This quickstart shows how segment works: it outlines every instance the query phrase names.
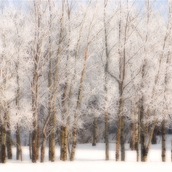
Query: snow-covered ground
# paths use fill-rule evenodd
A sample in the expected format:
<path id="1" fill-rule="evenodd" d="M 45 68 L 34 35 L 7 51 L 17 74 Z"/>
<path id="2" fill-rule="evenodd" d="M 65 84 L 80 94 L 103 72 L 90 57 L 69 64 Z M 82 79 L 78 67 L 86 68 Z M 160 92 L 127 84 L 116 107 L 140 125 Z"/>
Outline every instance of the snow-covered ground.
<path id="1" fill-rule="evenodd" d="M 97 146 L 93 147 L 89 144 L 78 145 L 77 150 L 76 159 L 74 162 L 66 161 L 68 162 L 63 162 L 59 160 L 59 150 L 57 147 L 56 153 L 57 155 L 56 162 L 52 163 L 48 161 L 46 156 L 46 163 L 40 163 L 32 164 L 28 155 L 29 151 L 27 146 L 23 148 L 23 162 L 18 161 L 14 160 L 9 161 L 5 164 L 0 164 L 0 171 L 21 171 L 40 172 L 38 171 L 45 172 L 95 172 L 118 171 L 125 171 L 132 170 L 132 172 L 139 171 L 143 171 L 147 172 L 151 171 L 162 172 L 167 172 L 172 170 L 171 153 L 171 148 L 170 139 L 168 139 L 167 152 L 167 162 L 161 162 L 161 144 L 159 143 L 156 145 L 152 145 L 151 149 L 149 153 L 148 162 L 144 163 L 136 162 L 136 155 L 135 151 L 130 150 L 128 145 L 126 145 L 126 162 L 115 162 L 115 144 L 113 143 L 110 144 L 110 161 L 104 161 L 105 154 L 104 149 L 105 145 L 102 143 L 97 144 Z M 15 152 L 15 147 L 12 151 Z"/>

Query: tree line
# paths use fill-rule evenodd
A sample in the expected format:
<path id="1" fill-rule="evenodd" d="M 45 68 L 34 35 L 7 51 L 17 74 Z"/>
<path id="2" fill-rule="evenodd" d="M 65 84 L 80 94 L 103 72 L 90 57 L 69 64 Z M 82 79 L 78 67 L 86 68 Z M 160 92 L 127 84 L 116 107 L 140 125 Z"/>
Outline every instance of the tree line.
<path id="1" fill-rule="evenodd" d="M 28 2 L 23 6 L 14 6 L 1 2 L 0 27 L 0 149 L 0 162 L 5 163 L 7 159 L 12 159 L 12 146 L 16 146 L 16 160 L 22 160 L 22 145 L 29 145 L 30 160 L 34 163 L 38 161 L 44 162 L 46 145 L 49 149 L 49 160 L 53 162 L 57 156 L 55 152 L 56 146 L 60 146 L 60 160 L 64 161 L 69 160 L 74 161 L 77 143 L 91 142 L 94 147 L 98 141 L 105 141 L 105 159 L 109 161 L 109 144 L 111 136 L 115 137 L 116 150 L 114 154 L 116 161 L 125 161 L 125 143 L 130 142 L 131 149 L 137 152 L 137 161 L 146 161 L 151 144 L 155 140 L 158 131 L 162 138 L 162 161 L 166 161 L 166 135 L 171 126 L 172 98 L 172 80 L 171 76 L 172 66 L 171 42 L 172 38 L 172 18 L 171 14 L 172 6 L 171 0 L 168 2 L 165 12 L 152 1 L 146 0 L 140 6 L 137 1 L 123 0 L 119 1 L 107 0 L 98 1 L 94 0 L 87 1 L 63 0 L 59 1 L 51 0 L 34 0 Z"/>

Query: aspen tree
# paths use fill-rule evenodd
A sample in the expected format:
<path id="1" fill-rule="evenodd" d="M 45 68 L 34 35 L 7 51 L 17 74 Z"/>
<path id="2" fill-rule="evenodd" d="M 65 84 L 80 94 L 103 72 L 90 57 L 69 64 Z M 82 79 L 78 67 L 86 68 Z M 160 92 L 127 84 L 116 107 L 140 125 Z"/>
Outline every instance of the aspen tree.
<path id="1" fill-rule="evenodd" d="M 38 129 L 39 131 L 39 99 L 38 101 L 39 95 L 39 69 L 40 53 L 40 24 L 41 20 L 40 7 L 41 3 L 36 0 L 34 2 L 35 28 L 35 43 L 34 58 L 33 56 L 34 62 L 33 78 L 32 85 L 32 100 L 33 118 L 33 123 L 32 140 L 32 162 L 34 163 L 36 162 L 38 158 L 38 153 L 39 149 L 38 147 L 39 133 Z"/>

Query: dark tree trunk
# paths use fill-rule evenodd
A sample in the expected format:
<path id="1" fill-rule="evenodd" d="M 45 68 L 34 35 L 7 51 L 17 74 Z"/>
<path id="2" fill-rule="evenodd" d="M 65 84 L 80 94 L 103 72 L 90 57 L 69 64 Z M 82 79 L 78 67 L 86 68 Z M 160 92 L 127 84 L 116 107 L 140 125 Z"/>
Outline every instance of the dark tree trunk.
<path id="1" fill-rule="evenodd" d="M 40 162 L 44 162 L 45 157 L 45 153 L 46 141 L 45 135 L 43 135 L 41 149 L 41 157 Z"/>
<path id="2" fill-rule="evenodd" d="M 37 129 L 34 129 L 32 133 L 32 162 L 35 163 L 36 163 L 37 159 Z"/>
<path id="3" fill-rule="evenodd" d="M 147 152 L 148 154 L 147 149 L 145 143 L 146 139 L 145 141 L 146 137 L 145 139 L 145 134 L 146 130 L 145 132 L 144 116 L 143 100 L 143 97 L 141 101 L 140 114 L 140 137 L 141 151 L 141 161 L 145 162 L 147 159 Z"/>
<path id="4" fill-rule="evenodd" d="M 166 160 L 166 133 L 165 120 L 162 121 L 162 126 L 161 130 L 162 134 L 162 156 L 161 154 L 162 158 L 162 161 L 165 162 Z"/>
<path id="5" fill-rule="evenodd" d="M 97 117 L 94 117 L 93 126 L 93 137 L 92 146 L 96 146 L 97 140 L 97 132 L 98 128 Z"/>
<path id="6" fill-rule="evenodd" d="M 139 150 L 140 146 L 140 129 L 141 131 L 140 126 L 140 112 L 138 112 L 138 116 L 137 127 L 137 135 L 136 139 L 137 137 L 136 142 L 136 149 L 137 159 L 137 163 L 140 159 L 140 148 Z"/>
<path id="7" fill-rule="evenodd" d="M 3 124 L 2 129 L 2 138 L 1 151 L 1 163 L 5 163 L 6 161 L 6 128 Z"/>
<path id="8" fill-rule="evenodd" d="M 11 133 L 9 129 L 6 133 L 6 139 L 7 151 L 7 155 L 8 159 L 12 159 L 12 150 L 11 137 Z"/>
<path id="9" fill-rule="evenodd" d="M 64 161 L 68 160 L 67 159 L 68 147 L 68 128 L 66 127 L 64 127 Z"/>
<path id="10" fill-rule="evenodd" d="M 141 102 L 140 106 L 141 104 L 140 111 L 140 137 L 141 151 L 141 161 L 145 162 L 146 160 L 147 155 L 147 151 L 145 141 L 146 141 L 145 138 L 146 140 L 145 135 L 146 130 L 145 132 L 144 116 L 144 112 L 143 101 L 143 97 L 140 102 Z"/>
<path id="11" fill-rule="evenodd" d="M 63 155 L 64 149 L 64 134 L 63 130 L 65 130 L 63 128 L 65 127 L 61 126 L 60 135 L 60 160 L 63 160 L 64 158 L 64 153 Z"/>
<path id="12" fill-rule="evenodd" d="M 36 154 L 36 159 L 38 160 L 39 159 L 39 155 L 40 143 L 40 129 L 38 124 L 37 129 L 37 138 L 36 142 L 37 140 L 36 147 L 37 145 Z"/>
<path id="13" fill-rule="evenodd" d="M 121 141 L 121 128 L 120 130 L 121 126 L 121 121 L 119 118 L 118 123 L 118 127 L 116 137 L 116 156 L 115 154 L 116 158 L 116 161 L 119 161 L 120 155 L 120 150 L 121 146 L 120 148 L 121 144 L 120 145 Z"/>
<path id="14" fill-rule="evenodd" d="M 31 160 L 32 158 L 32 135 L 33 134 L 29 133 L 29 154 Z"/>
<path id="15" fill-rule="evenodd" d="M 157 134 L 157 127 L 156 127 L 153 134 L 152 140 L 152 144 L 157 144 L 157 136 L 156 138 Z"/>
<path id="16" fill-rule="evenodd" d="M 73 131 L 73 138 L 71 139 L 73 139 L 71 152 L 70 157 L 70 161 L 74 161 L 75 157 L 76 150 L 77 142 L 77 133 L 78 135 L 77 131 L 78 133 L 77 126 L 74 126 Z"/>
<path id="17" fill-rule="evenodd" d="M 125 128 L 125 118 L 123 115 L 121 118 L 121 161 L 125 161 L 125 130 L 124 132 Z"/>
<path id="18" fill-rule="evenodd" d="M 141 145 L 141 160 L 142 162 L 146 162 L 147 160 L 148 151 L 145 145 Z"/>
<path id="19" fill-rule="evenodd" d="M 131 124 L 131 135 L 130 146 L 131 150 L 136 150 L 136 141 L 135 134 L 136 130 L 135 132 L 135 125 L 133 121 Z"/>
<path id="20" fill-rule="evenodd" d="M 16 136 L 16 145 L 17 143 L 16 148 L 17 148 L 16 151 L 16 159 L 19 160 L 19 158 L 22 162 L 22 153 L 21 142 L 20 133 L 20 129 L 17 125 Z"/>
<path id="21" fill-rule="evenodd" d="M 109 160 L 109 116 L 108 112 L 106 112 L 105 117 L 105 145 L 106 149 L 105 154 L 105 159 L 108 160 Z"/>
<path id="22" fill-rule="evenodd" d="M 1 162 L 4 163 L 6 162 L 6 145 L 4 144 L 2 144 L 1 149 Z"/>
<path id="23" fill-rule="evenodd" d="M 56 161 L 55 160 L 55 147 L 56 143 L 55 145 L 56 133 L 56 124 L 55 119 L 56 121 L 55 116 L 55 114 L 53 114 L 51 120 L 50 118 L 50 122 L 52 129 L 51 133 L 49 137 L 49 160 L 52 162 Z"/>
<path id="24" fill-rule="evenodd" d="M 56 134 L 52 133 L 49 138 L 49 160 L 52 162 L 56 161 L 55 160 L 55 135 Z"/>
<path id="25" fill-rule="evenodd" d="M 135 120 L 132 122 L 131 127 L 131 137 L 130 146 L 131 150 L 136 150 L 137 152 L 138 140 L 138 131 L 139 133 L 138 128 L 138 117 L 136 122 L 136 120 Z"/>
<path id="26" fill-rule="evenodd" d="M 6 130 L 6 142 L 7 156 L 8 159 L 12 159 L 12 147 L 11 138 L 10 123 L 10 119 L 8 111 L 6 113 L 5 121 L 6 120 L 5 124 Z M 8 106 L 7 108 L 9 108 Z"/>
<path id="27" fill-rule="evenodd" d="M 62 161 L 66 161 L 67 160 L 68 150 L 68 128 L 66 127 L 62 127 L 62 131 L 60 132 L 62 132 L 61 137 L 61 159 Z"/>
<path id="28" fill-rule="evenodd" d="M 2 155 L 1 157 L 2 153 L 2 126 L 0 126 L 0 163 L 2 163 Z"/>

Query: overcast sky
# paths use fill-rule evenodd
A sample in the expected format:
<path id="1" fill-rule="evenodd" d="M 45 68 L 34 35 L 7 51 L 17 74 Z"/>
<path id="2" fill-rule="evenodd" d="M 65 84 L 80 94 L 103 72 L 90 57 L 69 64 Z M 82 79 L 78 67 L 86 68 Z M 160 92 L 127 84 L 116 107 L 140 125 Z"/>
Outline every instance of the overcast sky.
<path id="1" fill-rule="evenodd" d="M 160 12 L 165 14 L 165 12 L 166 14 L 168 10 L 167 6 L 168 4 L 168 0 L 150 0 L 151 3 L 153 3 L 154 8 L 160 11 Z M 27 4 L 29 1 L 33 1 L 31 0 L 0 0 L 0 7 L 1 7 L 5 4 L 12 4 L 17 7 L 20 7 Z M 144 6 L 145 2 L 145 0 L 130 0 L 128 1 L 133 1 L 137 4 L 139 8 L 142 8 Z M 80 3 L 84 3 L 91 0 L 72 0 L 75 1 L 76 3 L 78 2 Z M 112 2 L 119 1 L 119 0 L 108 0 Z M 63 1 L 61 0 L 54 0 L 58 2 Z M 103 1 L 101 0 L 96 0 L 99 1 Z M 122 1 L 124 0 L 121 0 Z"/>

